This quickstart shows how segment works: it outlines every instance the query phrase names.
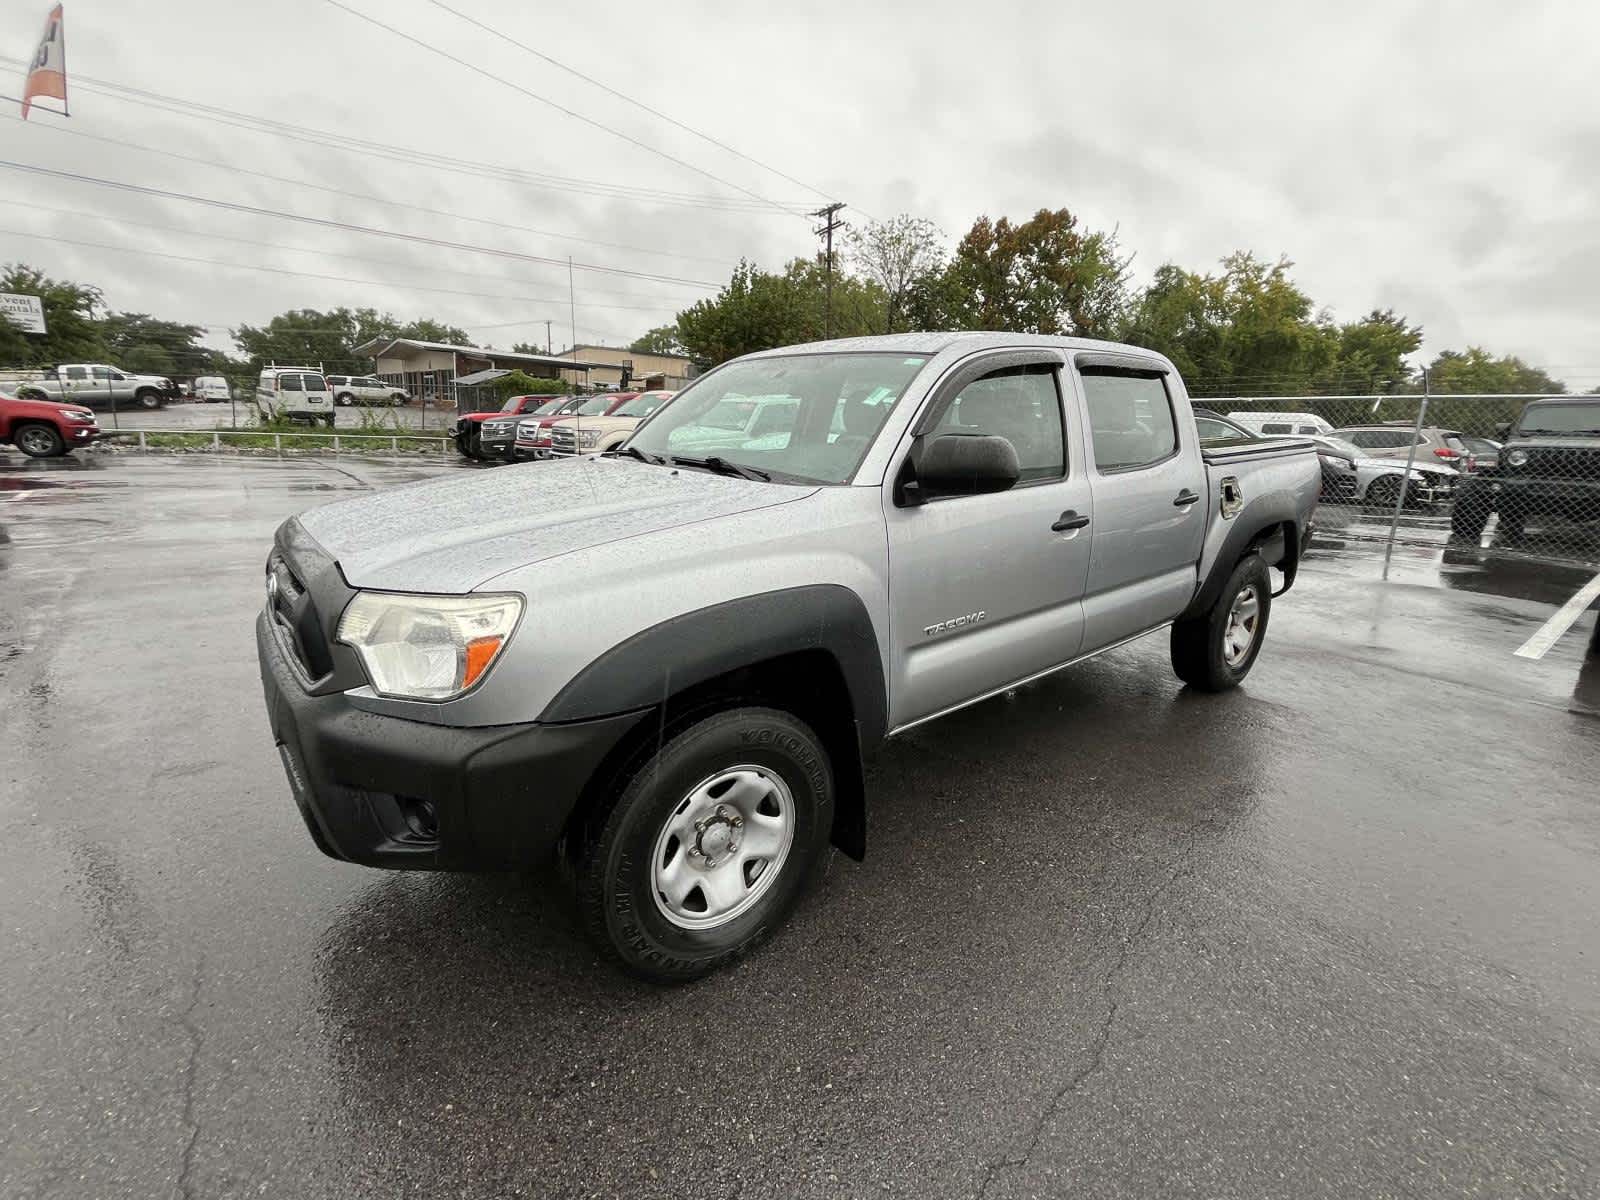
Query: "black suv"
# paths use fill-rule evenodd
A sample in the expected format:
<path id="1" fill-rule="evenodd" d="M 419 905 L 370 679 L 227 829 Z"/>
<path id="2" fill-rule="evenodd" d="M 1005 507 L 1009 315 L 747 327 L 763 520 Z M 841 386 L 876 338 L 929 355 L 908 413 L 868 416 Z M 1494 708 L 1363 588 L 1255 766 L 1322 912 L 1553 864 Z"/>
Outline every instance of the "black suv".
<path id="1" fill-rule="evenodd" d="M 1585 523 L 1600 522 L 1600 396 L 1540 399 L 1527 404 L 1515 423 L 1507 427 L 1495 468 L 1465 478 L 1452 515 L 1452 539 L 1477 541 L 1491 512 L 1499 511 L 1500 529 L 1511 539 L 1522 537 L 1526 520 L 1559 519 Z"/>

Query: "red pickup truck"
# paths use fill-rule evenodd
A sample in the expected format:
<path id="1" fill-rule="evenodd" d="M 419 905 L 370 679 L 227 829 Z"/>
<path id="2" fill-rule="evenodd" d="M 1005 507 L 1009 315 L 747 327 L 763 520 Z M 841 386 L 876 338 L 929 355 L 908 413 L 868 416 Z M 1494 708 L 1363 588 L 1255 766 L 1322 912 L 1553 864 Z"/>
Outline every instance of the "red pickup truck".
<path id="1" fill-rule="evenodd" d="M 0 392 L 0 444 L 13 444 L 27 456 L 39 458 L 63 455 L 75 447 L 90 444 L 102 434 L 91 410 L 77 405 L 19 398 Z"/>
<path id="2" fill-rule="evenodd" d="M 464 414 L 457 421 L 453 434 L 459 452 L 465 457 L 479 459 L 491 456 L 483 448 L 482 426 L 485 421 L 507 418 L 514 421 L 516 417 L 529 414 L 551 401 L 564 399 L 560 396 L 533 394 L 509 397 L 500 410 Z"/>

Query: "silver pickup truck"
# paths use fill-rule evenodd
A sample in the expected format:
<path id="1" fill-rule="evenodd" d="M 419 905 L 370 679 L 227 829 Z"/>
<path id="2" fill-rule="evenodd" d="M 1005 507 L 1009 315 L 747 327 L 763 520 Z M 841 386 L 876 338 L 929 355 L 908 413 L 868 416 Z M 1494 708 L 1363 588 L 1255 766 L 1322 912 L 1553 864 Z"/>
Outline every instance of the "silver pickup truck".
<path id="1" fill-rule="evenodd" d="M 1194 689 L 1229 689 L 1249 672 L 1265 637 L 1273 597 L 1292 584 L 1317 498 L 1320 465 L 1308 442 L 1243 440 L 1203 447 L 1180 376 L 1161 355 L 1109 343 L 1023 335 L 939 333 L 827 342 L 746 356 L 707 373 L 646 419 L 619 451 L 427 483 L 320 507 L 283 523 L 270 553 L 256 638 L 271 727 L 298 805 L 316 845 L 335 858 L 385 868 L 532 868 L 557 856 L 573 870 L 587 928 L 629 970 L 660 981 L 691 979 L 739 955 L 779 923 L 830 845 L 863 856 L 867 808 L 862 761 L 881 741 L 1168 626 L 1173 670 Z"/>
<path id="2" fill-rule="evenodd" d="M 15 393 L 19 398 L 73 403 L 96 407 L 136 406 L 153 410 L 176 398 L 180 392 L 173 380 L 167 377 L 129 373 L 108 364 L 67 364 L 28 374 L 14 383 Z"/>

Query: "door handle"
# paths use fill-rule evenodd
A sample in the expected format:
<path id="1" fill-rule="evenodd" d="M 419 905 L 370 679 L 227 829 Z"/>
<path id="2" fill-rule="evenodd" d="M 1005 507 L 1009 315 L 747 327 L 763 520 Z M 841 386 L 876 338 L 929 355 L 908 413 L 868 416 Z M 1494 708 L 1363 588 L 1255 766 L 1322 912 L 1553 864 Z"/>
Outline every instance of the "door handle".
<path id="1" fill-rule="evenodd" d="M 1184 488 L 1173 501 L 1174 506 L 1183 507 L 1195 503 L 1199 500 L 1199 496 L 1190 489 Z"/>
<path id="2" fill-rule="evenodd" d="M 1073 510 L 1066 510 L 1051 527 L 1052 531 L 1061 532 L 1083 528 L 1090 524 L 1090 517 L 1086 515 L 1080 516 Z"/>

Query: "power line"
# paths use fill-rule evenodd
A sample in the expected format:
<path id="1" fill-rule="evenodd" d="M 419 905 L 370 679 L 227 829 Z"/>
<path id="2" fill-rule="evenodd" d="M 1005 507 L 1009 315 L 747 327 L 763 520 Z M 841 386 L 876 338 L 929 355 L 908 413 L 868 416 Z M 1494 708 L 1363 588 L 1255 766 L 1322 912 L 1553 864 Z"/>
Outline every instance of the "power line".
<path id="1" fill-rule="evenodd" d="M 516 295 L 484 293 L 474 289 L 451 289 L 391 281 L 363 279 L 259 265 L 238 263 L 196 256 L 190 256 L 76 239 L 12 229 L 0 229 L 1 234 L 76 246 L 198 264 L 386 288 L 421 291 L 486 299 L 511 300 L 524 303 L 559 303 L 559 299 Z M 597 308 L 624 308 L 655 312 L 666 311 L 671 305 L 649 306 L 597 305 L 587 306 Z"/>
<path id="2" fill-rule="evenodd" d="M 603 182 L 530 171 L 357 137 L 333 131 L 283 122 L 79 74 L 74 85 L 96 94 L 194 120 L 202 120 L 316 146 L 391 160 L 410 166 L 423 165 L 476 178 L 495 178 L 536 189 L 574 192 L 616 199 L 747 213 L 751 215 L 774 215 L 769 202 L 737 197 L 675 192 L 665 189 Z M 797 215 L 803 211 L 803 204 L 783 206 L 780 215 Z M 25 61 L 0 55 L 0 63 L 25 67 Z"/>
<path id="3" fill-rule="evenodd" d="M 643 102 L 593 78 L 541 51 L 439 0 L 428 0 L 431 4 L 472 25 L 498 39 L 506 42 L 573 76 L 601 89 L 611 95 L 768 172 L 831 201 L 835 199 L 827 192 L 793 177 Z"/>
<path id="4" fill-rule="evenodd" d="M 777 210 L 788 211 L 780 204 L 749 189 L 681 159 L 610 126 L 581 114 L 469 61 L 413 36 L 338 0 L 324 0 L 329 4 L 410 43 L 459 65 L 483 77 L 499 83 L 581 122 L 610 134 L 636 147 L 762 202 Z"/>
<path id="5" fill-rule="evenodd" d="M 401 265 L 391 260 L 375 258 L 305 246 L 296 246 L 218 233 L 203 232 L 129 218 L 35 203 L 0 195 L 0 203 L 40 211 L 144 228 L 191 237 L 198 237 L 296 253 L 314 254 L 326 258 L 337 258 L 374 265 L 393 267 Z M 640 300 L 660 299 L 662 303 L 650 305 L 631 305 L 591 304 L 590 307 L 637 308 L 641 311 L 654 311 L 677 303 L 664 297 L 656 298 L 638 294 L 591 290 L 585 294 Z M 429 268 L 430 273 L 490 280 L 499 283 L 509 282 L 501 275 L 450 269 L 440 270 Z"/>
<path id="6" fill-rule="evenodd" d="M 161 148 L 95 134 L 82 130 L 57 125 L 32 127 L 129 149 L 142 151 L 204 166 L 359 200 L 417 212 L 432 216 L 480 224 L 562 240 L 579 242 L 636 253 L 725 265 L 724 259 L 682 254 L 672 251 L 609 242 L 577 235 L 565 234 L 442 210 L 320 184 L 301 178 L 291 178 Z M 13 123 L 28 125 L 19 118 L 7 117 Z"/>
<path id="7" fill-rule="evenodd" d="M 566 265 L 568 260 L 528 254 L 516 251 L 413 234 L 289 212 L 92 176 L 52 168 L 0 159 L 0 168 L 4 168 L 102 186 L 135 193 L 199 204 L 253 215 L 273 217 L 349 232 L 356 232 L 392 239 L 552 266 Z M 716 289 L 722 287 L 720 283 L 635 271 L 596 264 L 574 264 L 577 269 L 653 281 Z"/>

